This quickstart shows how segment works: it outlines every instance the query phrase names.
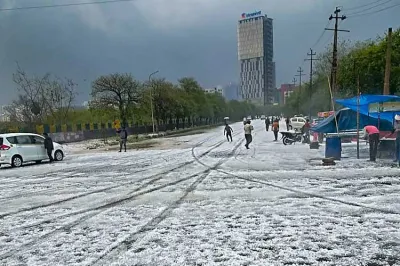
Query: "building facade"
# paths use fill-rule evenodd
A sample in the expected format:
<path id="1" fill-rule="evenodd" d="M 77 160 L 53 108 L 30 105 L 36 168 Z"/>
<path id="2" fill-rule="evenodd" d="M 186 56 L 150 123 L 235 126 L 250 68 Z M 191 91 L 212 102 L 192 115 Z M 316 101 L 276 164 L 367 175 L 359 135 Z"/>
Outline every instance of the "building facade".
<path id="1" fill-rule="evenodd" d="M 293 92 L 295 89 L 295 85 L 293 84 L 281 84 L 280 88 L 278 89 L 280 94 L 280 99 L 279 103 L 282 104 L 286 104 L 289 97 Z"/>
<path id="2" fill-rule="evenodd" d="M 276 87 L 275 74 L 275 63 L 273 60 L 273 20 L 264 15 L 260 11 L 248 14 L 243 13 L 238 23 L 237 33 L 238 39 L 238 54 L 240 78 L 239 85 L 239 90 L 240 98 L 265 105 L 272 104 L 274 100 L 274 91 Z"/>
<path id="3" fill-rule="evenodd" d="M 221 86 L 217 86 L 217 87 L 206 89 L 203 90 L 207 93 L 217 93 L 223 96 L 224 95 L 224 91 L 222 87 Z"/>

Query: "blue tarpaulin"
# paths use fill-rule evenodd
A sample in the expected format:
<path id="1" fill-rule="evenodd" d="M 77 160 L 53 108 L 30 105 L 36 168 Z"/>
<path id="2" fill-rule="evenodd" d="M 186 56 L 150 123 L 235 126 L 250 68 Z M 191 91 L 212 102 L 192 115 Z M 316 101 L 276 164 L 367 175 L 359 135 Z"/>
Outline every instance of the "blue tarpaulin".
<path id="1" fill-rule="evenodd" d="M 378 118 L 381 120 L 385 120 L 393 123 L 394 116 L 397 114 L 400 114 L 400 110 L 395 110 L 379 112 L 370 112 L 370 104 L 394 102 L 400 102 L 400 97 L 392 95 L 360 95 L 359 104 L 359 110 L 360 114 L 369 116 L 372 118 Z M 357 113 L 357 97 L 352 97 L 354 98 L 336 100 L 337 103 L 342 105 L 345 107 L 349 108 Z"/>
<path id="2" fill-rule="evenodd" d="M 357 130 L 357 112 L 352 110 L 349 108 L 345 108 L 336 112 L 336 116 L 338 124 L 339 132 L 346 131 Z M 391 122 L 384 120 L 380 120 L 380 121 L 376 118 L 365 115 L 360 113 L 360 130 L 367 125 L 374 125 L 378 127 L 379 122 L 379 127 L 381 131 L 388 131 L 392 130 L 393 126 Z M 310 129 L 314 132 L 325 133 L 338 133 L 336 126 L 335 117 L 333 115 L 325 119 L 315 126 Z"/>

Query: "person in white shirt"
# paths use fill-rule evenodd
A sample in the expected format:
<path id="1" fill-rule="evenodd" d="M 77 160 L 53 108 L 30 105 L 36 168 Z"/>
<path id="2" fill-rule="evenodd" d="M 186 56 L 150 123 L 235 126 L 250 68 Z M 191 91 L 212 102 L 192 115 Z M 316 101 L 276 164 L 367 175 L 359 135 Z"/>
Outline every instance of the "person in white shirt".
<path id="1" fill-rule="evenodd" d="M 244 126 L 244 130 L 245 134 L 246 143 L 245 145 L 246 149 L 249 149 L 249 145 L 252 141 L 252 136 L 251 134 L 253 129 L 254 131 L 254 127 L 251 125 L 251 121 L 249 119 Z"/>

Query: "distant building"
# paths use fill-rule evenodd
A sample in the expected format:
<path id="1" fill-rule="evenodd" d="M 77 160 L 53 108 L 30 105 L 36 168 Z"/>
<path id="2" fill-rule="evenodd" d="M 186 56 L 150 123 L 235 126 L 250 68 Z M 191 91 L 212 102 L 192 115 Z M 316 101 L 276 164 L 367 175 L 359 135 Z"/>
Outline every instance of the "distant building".
<path id="1" fill-rule="evenodd" d="M 239 100 L 239 88 L 238 84 L 234 83 L 230 83 L 227 85 L 223 86 L 223 94 L 227 101 L 228 100 Z"/>
<path id="2" fill-rule="evenodd" d="M 264 105 L 268 105 L 274 103 L 274 91 L 276 87 L 275 74 L 275 63 L 273 60 L 273 22 L 272 18 L 268 18 L 267 15 L 263 15 L 261 11 L 251 13 L 243 13 L 238 23 L 237 31 L 238 45 L 238 54 L 240 77 L 239 87 L 241 99 Z"/>
<path id="3" fill-rule="evenodd" d="M 0 106 L 0 122 L 9 122 L 10 120 L 10 115 L 8 111 L 5 109 L 9 106 Z"/>
<path id="4" fill-rule="evenodd" d="M 280 100 L 279 98 L 279 104 L 286 104 L 287 100 L 291 94 L 292 94 L 295 89 L 295 85 L 293 84 L 281 84 L 280 88 L 278 89 L 279 91 Z"/>
<path id="5" fill-rule="evenodd" d="M 222 87 L 220 86 L 217 87 L 206 89 L 203 90 L 207 93 L 217 93 L 222 95 L 222 96 L 224 95 L 224 91 Z"/>

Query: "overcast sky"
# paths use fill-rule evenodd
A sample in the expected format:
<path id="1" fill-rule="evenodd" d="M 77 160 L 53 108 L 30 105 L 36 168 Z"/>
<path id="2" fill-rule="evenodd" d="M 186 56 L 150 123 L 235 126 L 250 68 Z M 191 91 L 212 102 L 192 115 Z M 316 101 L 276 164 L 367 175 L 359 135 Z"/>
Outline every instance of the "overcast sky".
<path id="1" fill-rule="evenodd" d="M 138 0 L 130 2 L 69 7 L 0 12 L 0 104 L 7 104 L 16 96 L 15 87 L 12 80 L 12 73 L 16 70 L 16 60 L 24 70 L 30 74 L 42 75 L 48 72 L 75 80 L 79 85 L 79 103 L 88 100 L 90 90 L 90 82 L 99 75 L 117 72 L 131 72 L 137 79 L 145 80 L 152 71 L 159 70 L 158 76 L 174 81 L 183 76 L 193 76 L 205 87 L 209 87 L 238 81 L 237 45 L 236 36 L 237 22 L 243 12 L 261 11 L 274 19 L 274 56 L 276 63 L 277 86 L 291 81 L 298 67 L 303 66 L 308 72 L 308 64 L 303 61 L 311 46 L 318 53 L 332 40 L 332 32 L 326 32 L 317 45 L 313 46 L 320 36 L 336 6 L 343 6 L 343 15 L 362 11 L 371 12 L 396 4 L 399 0 L 313 0 Z M 379 34 L 383 34 L 389 27 L 397 28 L 400 24 L 400 5 L 382 12 L 370 15 L 349 18 L 341 23 L 341 28 L 351 30 L 351 33 L 340 33 L 340 38 L 359 40 L 374 38 Z M 1 0 L 0 5 L 3 8 L 97 1 L 95 0 Z M 378 3 L 363 8 L 351 9 L 372 2 Z"/>

